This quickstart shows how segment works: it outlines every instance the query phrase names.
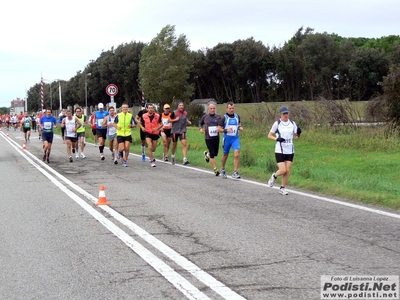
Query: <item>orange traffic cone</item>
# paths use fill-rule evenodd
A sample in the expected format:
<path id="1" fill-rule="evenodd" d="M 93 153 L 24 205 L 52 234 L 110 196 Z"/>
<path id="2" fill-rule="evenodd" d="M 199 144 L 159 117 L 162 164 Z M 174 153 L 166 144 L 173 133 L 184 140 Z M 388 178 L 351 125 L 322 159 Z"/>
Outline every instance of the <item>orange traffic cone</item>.
<path id="1" fill-rule="evenodd" d="M 26 142 L 23 142 L 23 145 L 22 150 L 27 150 L 26 146 Z"/>
<path id="2" fill-rule="evenodd" d="M 105 188 L 103 184 L 102 186 L 101 184 L 99 193 L 98 202 L 97 201 L 96 206 L 101 205 L 109 205 L 109 203 L 107 201 L 105 193 Z"/>

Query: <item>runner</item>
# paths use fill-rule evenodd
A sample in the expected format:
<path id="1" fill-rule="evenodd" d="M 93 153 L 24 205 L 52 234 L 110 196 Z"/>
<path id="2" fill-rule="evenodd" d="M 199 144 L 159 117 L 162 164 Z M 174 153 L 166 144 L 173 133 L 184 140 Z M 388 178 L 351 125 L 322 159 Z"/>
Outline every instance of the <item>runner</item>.
<path id="1" fill-rule="evenodd" d="M 52 109 L 48 108 L 47 110 L 46 108 L 46 114 L 41 118 L 40 123 L 40 128 L 42 132 L 43 145 L 44 153 L 43 157 L 43 161 L 47 160 L 48 163 L 50 163 L 50 155 L 53 138 L 54 134 L 53 129 L 58 127 L 57 126 L 57 122 L 56 118 L 52 115 Z"/>
<path id="2" fill-rule="evenodd" d="M 96 126 L 95 111 L 92 111 L 92 113 L 89 119 L 89 123 L 90 123 L 93 136 L 94 140 L 94 146 L 96 147 L 98 145 L 98 141 L 97 134 Z"/>
<path id="3" fill-rule="evenodd" d="M 157 113 L 155 113 L 154 106 L 153 104 L 148 104 L 148 112 L 142 115 L 142 119 L 143 119 L 142 123 L 139 123 L 140 128 L 146 133 L 146 140 L 148 148 L 148 152 L 151 164 L 151 167 L 156 167 L 154 153 L 156 150 L 158 140 L 160 136 L 160 130 L 163 126 L 160 115 Z"/>
<path id="4" fill-rule="evenodd" d="M 142 162 L 145 162 L 146 160 L 145 150 L 146 144 L 146 134 L 141 128 L 140 130 L 141 149 L 142 157 Z M 146 113 L 148 112 L 147 107 L 148 107 L 148 103 L 145 103 L 142 110 L 138 112 L 139 113 L 135 116 L 135 120 L 136 124 L 141 124 L 143 121 L 142 117 L 144 113 Z"/>
<path id="5" fill-rule="evenodd" d="M 15 132 L 17 128 L 17 126 L 18 118 L 16 114 L 14 114 L 11 118 L 12 125 L 14 129 Z"/>
<path id="6" fill-rule="evenodd" d="M 211 161 L 215 176 L 219 176 L 220 173 L 217 167 L 216 161 L 215 157 L 218 155 L 220 140 L 218 129 L 218 125 L 221 119 L 221 116 L 215 113 L 216 109 L 216 105 L 211 103 L 208 107 L 208 114 L 204 115 L 201 119 L 199 123 L 200 132 L 205 135 L 205 140 L 208 150 L 204 151 L 205 159 L 207 163 Z M 206 126 L 204 131 L 203 126 Z"/>
<path id="7" fill-rule="evenodd" d="M 31 129 L 32 124 L 32 120 L 31 117 L 28 116 L 28 112 L 26 111 L 24 114 L 24 115 L 20 122 L 21 126 L 21 132 L 24 132 L 24 137 L 26 142 L 30 141 Z"/>
<path id="8" fill-rule="evenodd" d="M 184 103 L 181 101 L 179 101 L 177 110 L 174 111 L 169 118 L 169 122 L 172 123 L 171 131 L 172 135 L 172 149 L 171 154 L 172 164 L 175 165 L 175 154 L 178 140 L 180 140 L 182 145 L 183 161 L 184 166 L 189 164 L 187 157 L 187 152 L 186 129 L 187 124 L 192 125 L 191 121 L 189 121 L 187 117 L 187 113 L 184 109 Z"/>
<path id="9" fill-rule="evenodd" d="M 121 158 L 123 167 L 127 167 L 127 162 L 130 150 L 130 145 L 132 141 L 131 128 L 136 127 L 135 121 L 132 114 L 128 112 L 128 104 L 124 103 L 122 106 L 122 112 L 117 115 L 114 121 L 114 125 L 117 130 L 117 138 L 119 149 L 119 154 Z"/>
<path id="10" fill-rule="evenodd" d="M 238 170 L 240 159 L 240 147 L 239 130 L 242 131 L 243 129 L 242 124 L 241 126 L 240 116 L 234 112 L 234 102 L 228 102 L 226 108 L 226 113 L 221 119 L 219 124 L 218 131 L 224 133 L 223 142 L 223 156 L 221 162 L 221 175 L 223 179 L 227 178 L 225 167 L 227 159 L 229 155 L 230 147 L 234 152 L 234 172 L 232 176 L 233 179 L 239 179 L 241 178 L 238 172 Z"/>
<path id="11" fill-rule="evenodd" d="M 6 123 L 7 131 L 9 131 L 9 129 L 11 121 L 11 116 L 7 114 L 5 118 Z"/>
<path id="12" fill-rule="evenodd" d="M 58 121 L 61 125 L 63 119 L 66 117 L 66 109 L 62 109 L 62 110 L 59 115 L 59 119 Z M 65 143 L 65 128 L 61 127 L 61 134 L 64 145 Z"/>
<path id="13" fill-rule="evenodd" d="M 161 132 L 161 136 L 163 141 L 163 158 L 166 163 L 168 160 L 168 154 L 171 142 L 171 125 L 168 120 L 171 114 L 170 110 L 170 106 L 169 104 L 165 104 L 163 108 L 163 112 L 161 116 L 163 127 Z"/>
<path id="14" fill-rule="evenodd" d="M 98 138 L 99 144 L 99 149 L 101 161 L 102 160 L 106 159 L 105 158 L 103 151 L 104 151 L 106 137 L 107 133 L 107 129 L 102 127 L 104 119 L 109 114 L 108 111 L 104 111 L 104 107 L 103 103 L 99 103 L 98 105 L 98 109 L 100 109 L 95 113 L 96 125 L 96 133 Z"/>
<path id="15" fill-rule="evenodd" d="M 36 121 L 38 133 L 38 135 L 39 141 L 42 137 L 42 131 L 40 126 L 41 122 L 41 117 L 42 119 L 43 113 L 41 112 L 39 112 L 36 117 Z"/>
<path id="16" fill-rule="evenodd" d="M 75 110 L 75 115 L 81 124 L 81 125 L 77 130 L 77 138 L 78 140 L 76 152 L 76 156 L 77 160 L 80 157 L 84 159 L 86 157 L 84 153 L 85 145 L 85 139 L 86 129 L 85 127 L 87 123 L 87 119 L 85 115 L 83 115 L 81 107 L 77 107 Z"/>
<path id="17" fill-rule="evenodd" d="M 276 141 L 275 148 L 275 155 L 278 167 L 278 171 L 272 174 L 268 182 L 269 187 L 273 187 L 275 181 L 277 177 L 282 176 L 282 180 L 280 188 L 279 193 L 283 195 L 289 195 L 285 188 L 289 178 L 292 165 L 294 157 L 294 134 L 298 139 L 302 131 L 296 124 L 295 122 L 289 119 L 289 108 L 283 105 L 280 109 L 280 119 L 277 121 L 275 121 L 268 135 L 269 139 Z"/>
<path id="18" fill-rule="evenodd" d="M 36 131 L 37 127 L 36 118 L 36 117 L 33 113 L 31 117 L 32 123 L 32 131 L 33 129 L 35 133 Z"/>
<path id="19" fill-rule="evenodd" d="M 118 164 L 118 158 L 117 160 L 118 154 L 118 145 L 116 128 L 114 125 L 114 121 L 116 116 L 114 107 L 110 106 L 108 111 L 110 115 L 106 117 L 103 122 L 103 128 L 107 128 L 107 133 L 106 137 L 109 142 L 109 147 L 114 164 Z"/>
<path id="20" fill-rule="evenodd" d="M 81 126 L 82 124 L 77 117 L 72 115 L 72 111 L 68 109 L 66 112 L 66 117 L 62 119 L 61 127 L 65 129 L 65 139 L 67 147 L 67 153 L 69 157 L 69 162 L 73 162 L 72 153 L 75 153 L 77 146 L 77 142 L 78 140 L 77 135 L 77 131 Z M 71 150 L 72 147 L 72 152 Z"/>

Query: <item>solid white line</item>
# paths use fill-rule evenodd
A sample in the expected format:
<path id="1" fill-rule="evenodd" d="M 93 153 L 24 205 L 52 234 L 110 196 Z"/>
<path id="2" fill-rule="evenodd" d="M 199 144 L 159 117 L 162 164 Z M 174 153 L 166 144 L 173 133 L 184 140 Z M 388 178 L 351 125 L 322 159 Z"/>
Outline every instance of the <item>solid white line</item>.
<path id="1" fill-rule="evenodd" d="M 236 293 L 193 263 L 159 240 L 143 229 L 108 206 L 101 205 L 99 207 L 112 216 L 122 224 L 126 226 L 151 245 L 195 277 L 213 290 L 225 299 L 239 300 L 246 299 Z M 93 203 L 97 203 L 97 198 L 93 196 L 77 185 L 41 161 L 35 156 L 29 152 L 25 152 L 29 155 L 66 184 L 81 194 Z"/>
<path id="2" fill-rule="evenodd" d="M 368 207 L 360 205 L 333 199 L 321 196 L 319 196 L 307 193 L 294 190 L 290 190 L 286 188 L 287 191 L 291 193 L 296 194 L 310 198 L 312 198 L 323 201 L 336 204 L 353 208 L 365 211 L 382 215 L 393 218 L 400 219 L 400 214 L 392 213 L 373 208 Z M 269 188 L 271 188 L 266 184 L 252 181 L 248 180 L 241 180 L 243 181 L 257 185 L 262 186 Z M 278 189 L 280 188 L 274 187 L 274 189 Z"/>
<path id="3" fill-rule="evenodd" d="M 161 260 L 113 223 L 86 202 L 71 191 L 55 178 L 30 158 L 21 150 L 7 140 L 20 154 L 24 158 L 35 167 L 56 186 L 85 210 L 131 249 L 158 272 L 163 276 L 189 299 L 197 300 L 200 299 L 211 299 L 200 291 L 187 280 L 175 271 L 168 265 Z"/>

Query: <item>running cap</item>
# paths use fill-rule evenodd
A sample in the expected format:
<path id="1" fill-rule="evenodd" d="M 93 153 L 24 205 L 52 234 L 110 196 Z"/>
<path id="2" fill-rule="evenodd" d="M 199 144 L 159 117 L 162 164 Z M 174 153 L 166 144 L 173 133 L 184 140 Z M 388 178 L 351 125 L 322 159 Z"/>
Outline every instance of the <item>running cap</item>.
<path id="1" fill-rule="evenodd" d="M 280 107 L 280 114 L 289 113 L 290 112 L 287 106 L 284 106 Z"/>
<path id="2" fill-rule="evenodd" d="M 103 103 L 99 103 L 98 106 L 99 109 L 103 108 L 104 110 L 104 104 Z"/>
<path id="3" fill-rule="evenodd" d="M 164 107 L 164 109 L 170 108 L 170 105 L 169 104 L 165 104 Z"/>

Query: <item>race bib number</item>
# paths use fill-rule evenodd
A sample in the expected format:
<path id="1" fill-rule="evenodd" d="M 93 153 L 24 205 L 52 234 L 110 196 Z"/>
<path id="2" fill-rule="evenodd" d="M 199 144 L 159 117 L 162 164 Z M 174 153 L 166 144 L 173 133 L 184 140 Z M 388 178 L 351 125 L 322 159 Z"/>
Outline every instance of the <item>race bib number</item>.
<path id="1" fill-rule="evenodd" d="M 47 130 L 51 130 L 52 128 L 52 122 L 43 122 L 43 129 Z"/>
<path id="2" fill-rule="evenodd" d="M 217 128 L 219 127 L 216 126 L 209 126 L 208 129 L 209 136 L 212 137 L 218 136 L 218 132 Z"/>
<path id="3" fill-rule="evenodd" d="M 237 125 L 227 125 L 226 127 L 227 131 L 227 135 L 230 136 L 235 136 L 237 135 L 238 127 Z"/>
<path id="4" fill-rule="evenodd" d="M 170 124 L 168 120 L 168 118 L 162 118 L 162 123 L 164 127 L 166 126 L 170 126 Z"/>
<path id="5" fill-rule="evenodd" d="M 97 119 L 97 125 L 98 127 L 102 127 L 102 124 L 104 119 L 103 118 L 101 119 Z"/>

